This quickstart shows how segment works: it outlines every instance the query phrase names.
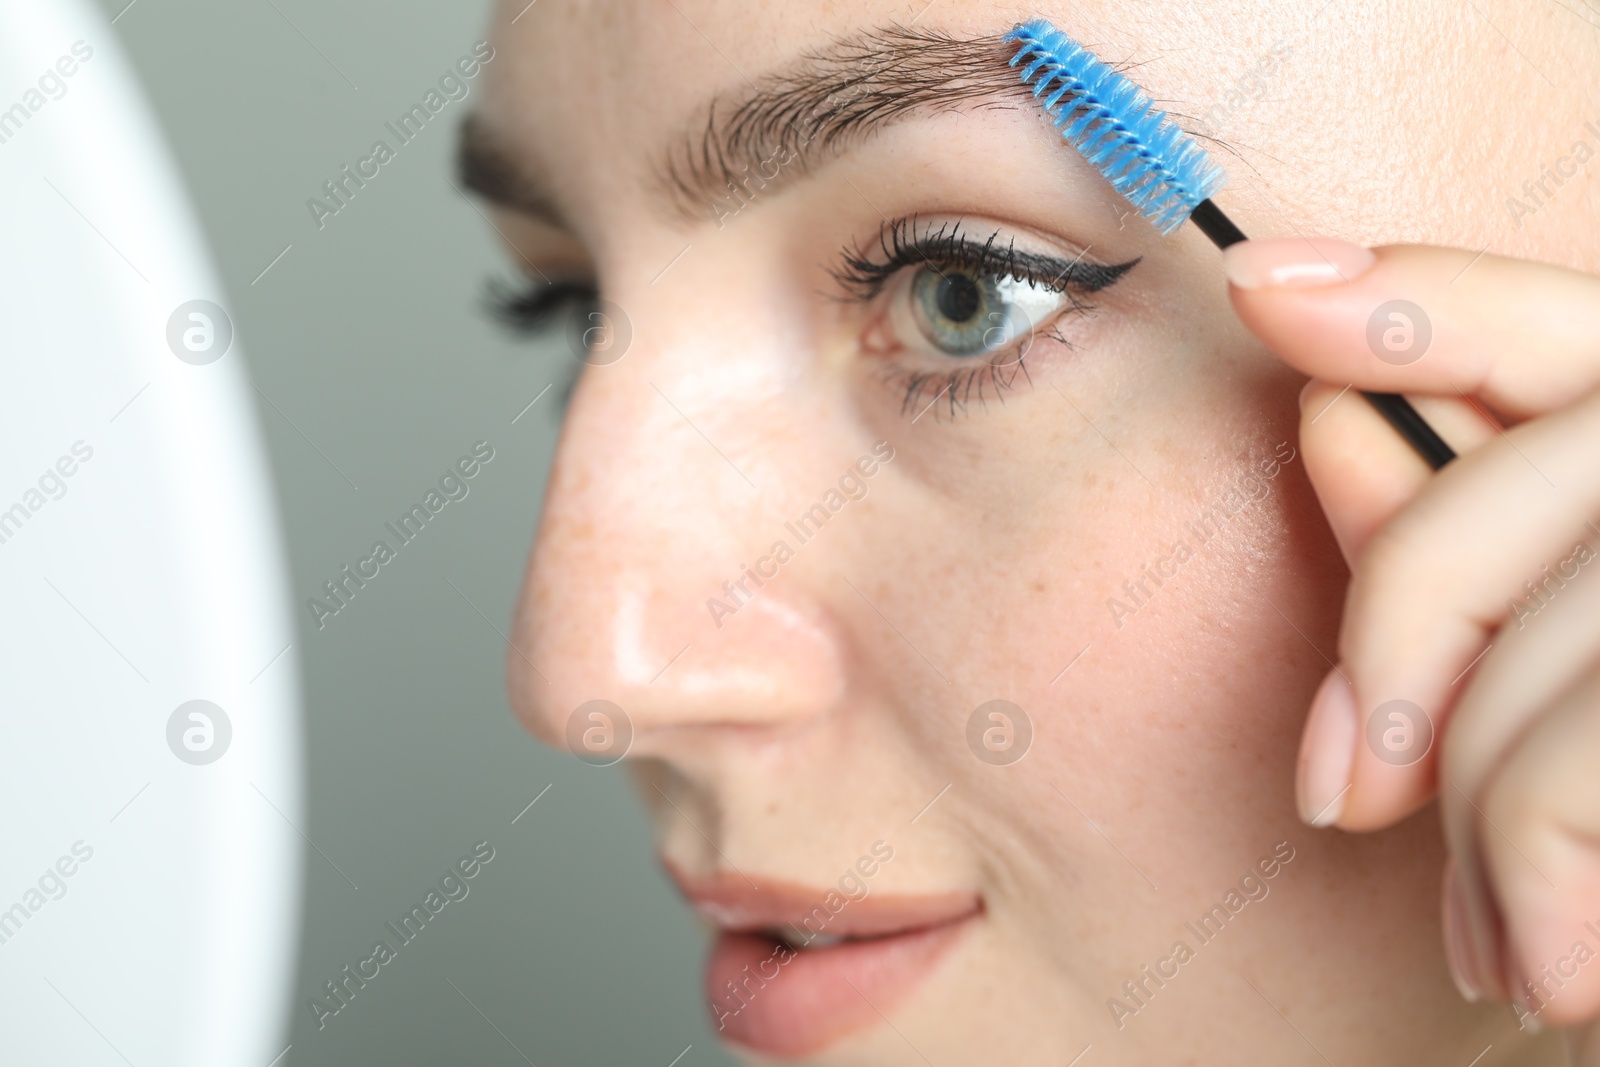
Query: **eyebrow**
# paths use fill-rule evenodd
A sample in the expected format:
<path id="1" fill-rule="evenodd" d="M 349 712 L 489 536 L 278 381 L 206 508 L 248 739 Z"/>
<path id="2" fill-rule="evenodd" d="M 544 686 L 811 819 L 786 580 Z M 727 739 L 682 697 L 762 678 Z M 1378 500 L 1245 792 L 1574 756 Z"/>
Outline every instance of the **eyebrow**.
<path id="1" fill-rule="evenodd" d="M 488 200 L 560 229 L 570 229 L 553 197 L 525 166 L 521 164 L 507 142 L 497 135 L 479 112 L 469 112 L 461 124 L 457 138 L 455 165 L 458 183 Z"/>
<path id="2" fill-rule="evenodd" d="M 1016 49 L 998 34 L 962 38 L 938 30 L 889 25 L 830 41 L 778 69 L 749 80 L 740 89 L 715 95 L 698 113 L 679 142 L 670 146 L 654 167 L 653 185 L 670 213 L 684 221 L 706 221 L 833 158 L 887 126 L 917 114 L 995 107 L 1009 109 L 1032 94 L 1007 63 Z M 491 200 L 559 226 L 562 214 L 552 194 L 478 115 L 463 123 L 456 164 L 462 184 Z"/>
<path id="3" fill-rule="evenodd" d="M 1007 63 L 1017 48 L 996 35 L 962 38 L 938 31 L 889 26 L 835 40 L 750 83 L 741 91 L 713 98 L 703 110 L 698 130 L 691 130 L 662 163 L 660 185 L 682 218 L 714 218 L 717 201 L 737 204 L 791 175 L 799 175 L 855 146 L 883 128 L 917 114 L 954 111 L 969 107 L 1014 107 L 1013 99 L 1032 94 Z"/>

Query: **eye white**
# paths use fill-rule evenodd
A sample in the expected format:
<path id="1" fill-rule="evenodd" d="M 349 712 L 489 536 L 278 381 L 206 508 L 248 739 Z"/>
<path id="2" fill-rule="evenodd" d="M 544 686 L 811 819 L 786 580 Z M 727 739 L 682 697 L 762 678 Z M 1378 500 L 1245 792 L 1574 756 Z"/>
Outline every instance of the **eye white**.
<path id="1" fill-rule="evenodd" d="M 964 361 L 1016 347 L 1018 359 L 1026 353 L 1035 332 L 1066 307 L 1071 297 L 1042 285 L 1008 276 L 1001 277 L 969 275 L 979 286 L 988 305 L 981 318 L 966 324 L 937 322 L 938 317 L 919 307 L 916 282 L 929 268 L 907 271 L 890 295 L 890 323 L 897 342 L 905 348 L 929 356 Z"/>

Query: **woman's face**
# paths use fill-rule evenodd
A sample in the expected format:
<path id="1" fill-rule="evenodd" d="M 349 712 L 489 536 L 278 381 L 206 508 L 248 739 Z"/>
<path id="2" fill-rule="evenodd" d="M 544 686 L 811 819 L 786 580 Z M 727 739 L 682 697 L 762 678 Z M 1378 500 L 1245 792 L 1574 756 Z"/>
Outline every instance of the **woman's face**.
<path id="1" fill-rule="evenodd" d="M 1295 748 L 1310 693 L 1331 664 L 1345 572 L 1297 457 L 1298 379 L 1249 337 L 1231 313 L 1217 251 L 1189 226 L 1163 239 L 1051 131 L 1006 64 L 998 34 L 1038 14 L 1121 65 L 1212 146 L 1233 183 L 1220 199 L 1247 233 L 1446 243 L 1572 262 L 1580 253 L 1512 223 L 1501 204 L 1533 171 L 1543 131 L 1579 131 L 1585 118 L 1464 7 L 1416 2 L 1407 11 L 1240 0 L 1154 5 L 1105 0 L 1030 8 L 955 0 L 789 3 L 508 1 L 495 17 L 489 93 L 467 136 L 470 182 L 497 202 L 496 221 L 531 278 L 596 282 L 605 316 L 586 321 L 596 347 L 571 400 L 518 615 L 509 679 L 518 715 L 551 744 L 627 749 L 666 864 L 717 931 L 706 992 L 714 1027 L 750 1053 L 834 1063 L 1068 1063 L 1156 1062 L 1454 1062 L 1519 1050 L 1509 1012 L 1464 1004 L 1446 977 L 1436 915 L 1441 850 L 1430 812 L 1361 839 L 1306 829 L 1294 815 Z M 1500 24 L 1542 68 L 1584 69 L 1553 8 L 1538 21 Z M 1522 128 L 1538 115 L 1524 154 L 1482 131 Z"/>

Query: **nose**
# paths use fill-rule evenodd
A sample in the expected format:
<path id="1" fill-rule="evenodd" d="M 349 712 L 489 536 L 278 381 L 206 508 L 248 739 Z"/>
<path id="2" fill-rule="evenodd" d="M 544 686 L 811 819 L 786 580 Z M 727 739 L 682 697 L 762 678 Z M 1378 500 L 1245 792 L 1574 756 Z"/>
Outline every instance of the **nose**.
<path id="1" fill-rule="evenodd" d="M 824 714 L 841 699 L 845 688 L 843 630 L 827 604 L 816 562 L 785 525 L 799 485 L 827 484 L 816 436 L 821 412 L 810 409 L 783 352 L 729 341 L 773 332 L 771 322 L 738 330 L 724 318 L 712 334 L 696 328 L 702 320 L 663 296 L 630 300 L 633 341 L 620 361 L 587 367 L 565 419 L 506 661 L 514 709 L 527 727 L 549 745 L 570 747 L 581 757 L 650 752 L 655 740 L 683 726 L 777 726 Z M 681 284 L 696 286 L 687 270 Z"/>

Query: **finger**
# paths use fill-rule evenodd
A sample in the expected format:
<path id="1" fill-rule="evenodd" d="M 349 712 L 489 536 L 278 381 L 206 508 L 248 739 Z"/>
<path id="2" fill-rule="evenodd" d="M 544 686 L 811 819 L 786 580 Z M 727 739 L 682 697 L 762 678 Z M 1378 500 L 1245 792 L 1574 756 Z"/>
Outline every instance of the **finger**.
<path id="1" fill-rule="evenodd" d="M 1546 1026 L 1574 1026 L 1600 1016 L 1600 785 L 1593 768 L 1600 757 L 1600 674 L 1592 674 L 1534 724 L 1493 780 L 1481 805 L 1483 826 L 1478 831 L 1484 866 L 1498 899 L 1508 935 L 1508 974 L 1515 1004 Z"/>
<path id="2" fill-rule="evenodd" d="M 1352 564 L 1373 533 L 1392 518 L 1432 477 L 1432 470 L 1352 386 L 1313 381 L 1302 391 L 1300 436 L 1307 473 L 1347 563 Z M 1424 417 L 1461 455 L 1497 436 L 1498 429 L 1478 408 L 1459 397 L 1418 397 L 1413 401 Z"/>
<path id="3" fill-rule="evenodd" d="M 1467 981 L 1486 994 L 1503 996 L 1505 963 L 1500 933 L 1502 922 L 1485 870 L 1479 843 L 1484 832 L 1485 795 L 1493 777 L 1531 725 L 1590 672 L 1600 651 L 1600 566 L 1600 528 L 1591 527 L 1585 540 L 1577 541 L 1517 599 L 1513 617 L 1495 634 L 1493 647 L 1478 664 L 1453 715 L 1441 750 L 1440 807 L 1447 844 L 1462 882 L 1460 903 L 1475 972 Z M 1591 764 L 1600 761 L 1600 752 L 1590 751 Z M 1595 901 L 1596 918 L 1600 920 L 1600 901 Z"/>
<path id="4" fill-rule="evenodd" d="M 1514 421 L 1556 408 L 1600 385 L 1600 278 L 1544 264 L 1429 246 L 1390 246 L 1370 250 L 1332 239 L 1287 238 L 1234 244 L 1224 255 L 1234 306 L 1241 319 L 1282 359 L 1311 377 L 1375 391 L 1451 395 L 1457 391 L 1481 397 L 1494 412 Z"/>
<path id="5" fill-rule="evenodd" d="M 1448 466 L 1424 486 L 1411 503 L 1369 540 L 1353 572 L 1340 638 L 1341 684 L 1326 685 L 1314 704 L 1307 728 L 1335 717 L 1356 717 L 1351 732 L 1359 739 L 1346 759 L 1348 793 L 1333 815 L 1345 829 L 1377 829 L 1404 817 L 1432 796 L 1438 751 L 1432 741 L 1443 729 L 1458 690 L 1453 687 L 1482 652 L 1524 583 L 1571 544 L 1591 515 L 1600 514 L 1600 395 L 1576 405 L 1508 432 Z"/>
<path id="6" fill-rule="evenodd" d="M 1349 387 L 1311 381 L 1301 393 L 1301 441 L 1307 473 L 1347 563 L 1352 567 L 1372 535 L 1385 524 L 1432 479 L 1432 471 L 1392 429 L 1379 413 Z M 1329 714 L 1329 702 L 1341 699 L 1340 685 L 1348 680 L 1335 673 L 1321 689 L 1304 726 L 1296 773 L 1296 798 L 1301 819 L 1316 827 L 1337 819 L 1347 791 L 1356 727 L 1349 714 L 1337 717 Z M 1460 398 L 1423 398 L 1423 414 L 1464 454 L 1496 435 L 1497 430 L 1475 407 Z"/>

